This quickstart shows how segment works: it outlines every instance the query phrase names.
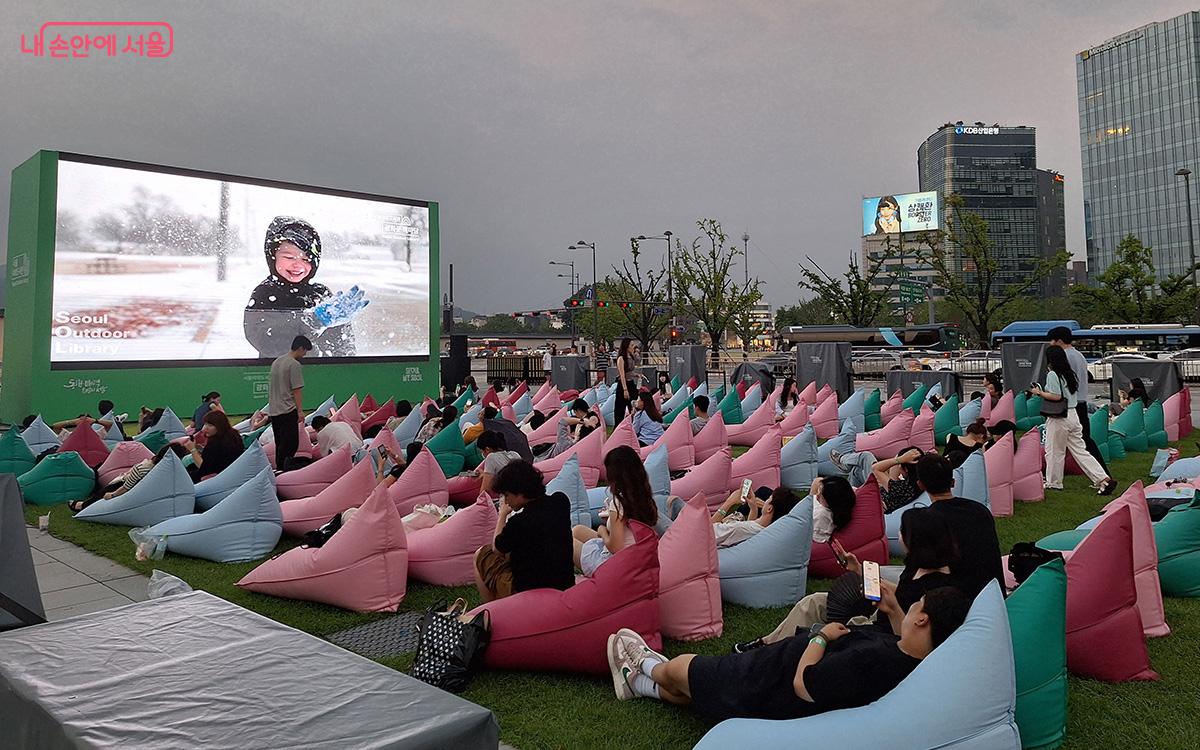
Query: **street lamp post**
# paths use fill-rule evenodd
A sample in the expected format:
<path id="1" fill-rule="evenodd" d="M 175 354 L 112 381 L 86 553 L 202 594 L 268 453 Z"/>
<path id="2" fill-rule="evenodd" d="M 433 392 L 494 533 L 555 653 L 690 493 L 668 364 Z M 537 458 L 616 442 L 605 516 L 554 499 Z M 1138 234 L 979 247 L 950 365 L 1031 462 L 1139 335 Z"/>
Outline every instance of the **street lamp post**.
<path id="1" fill-rule="evenodd" d="M 1187 217 L 1189 249 L 1189 254 L 1192 271 L 1189 275 L 1192 277 L 1194 290 L 1197 286 L 1196 253 L 1195 247 L 1191 200 L 1190 195 L 1190 170 L 1181 167 L 1175 174 L 1184 178 L 1185 188 L 1186 213 Z M 1197 300 L 1198 309 L 1197 314 L 1198 322 L 1200 322 L 1200 299 Z"/>
<path id="2" fill-rule="evenodd" d="M 667 247 L 667 273 L 668 277 L 667 282 L 668 306 L 671 311 L 671 330 L 674 331 L 676 326 L 676 315 L 673 303 L 673 249 L 671 244 L 673 232 L 667 229 L 661 236 L 650 236 L 640 235 L 633 239 L 640 241 L 645 240 L 665 240 Z"/>
<path id="3" fill-rule="evenodd" d="M 575 272 L 575 265 L 573 260 L 567 262 L 550 260 L 548 263 L 555 266 L 568 266 L 570 269 L 570 275 L 560 274 L 555 275 L 559 278 L 568 278 L 570 286 L 572 299 L 576 296 L 578 275 Z M 573 310 L 567 310 L 566 312 L 570 318 L 572 346 L 575 342 L 576 329 L 575 314 Z"/>
<path id="4" fill-rule="evenodd" d="M 597 369 L 600 365 L 598 350 L 599 336 L 599 309 L 596 305 L 598 298 L 598 286 L 596 256 L 596 244 L 593 242 L 579 241 L 567 249 L 570 251 L 575 251 L 585 249 L 590 249 L 592 258 L 593 281 L 592 288 L 592 305 L 594 320 L 593 353 L 595 357 Z"/>
<path id="5" fill-rule="evenodd" d="M 745 284 L 748 288 L 748 242 L 750 238 L 749 232 L 744 232 L 742 236 L 743 246 L 743 253 L 745 276 Z"/>

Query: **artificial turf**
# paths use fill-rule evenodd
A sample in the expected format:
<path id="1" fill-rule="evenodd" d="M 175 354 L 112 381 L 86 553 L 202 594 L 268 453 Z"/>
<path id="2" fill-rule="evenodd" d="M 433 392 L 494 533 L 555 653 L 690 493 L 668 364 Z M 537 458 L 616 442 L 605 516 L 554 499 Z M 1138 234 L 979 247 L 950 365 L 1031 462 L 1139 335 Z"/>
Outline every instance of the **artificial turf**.
<path id="1" fill-rule="evenodd" d="M 500 723 L 502 740 L 523 750 L 535 748 L 685 748 L 693 745 L 709 726 L 689 712 L 650 700 L 616 701 L 609 678 L 550 674 L 482 672 L 463 696 L 493 710 Z M 1162 678 L 1156 682 L 1110 684 L 1070 677 L 1069 724 L 1065 748 L 1175 748 L 1193 750 L 1200 746 L 1200 599 L 1165 599 L 1165 608 L 1172 635 L 1148 641 L 1152 665 Z M 169 554 L 161 561 L 135 562 L 128 529 L 75 521 L 65 505 L 52 508 L 51 534 L 147 574 L 156 567 L 186 580 L 189 584 L 302 630 L 322 636 L 388 615 L 352 613 L 320 604 L 281 599 L 239 590 L 233 583 L 259 563 L 220 564 Z M 1017 503 L 1014 516 L 996 520 L 1003 551 L 1020 541 L 1034 541 L 1052 532 L 1073 527 L 1097 514 L 1109 498 L 1097 497 L 1081 477 L 1067 477 L 1065 491 L 1051 492 L 1044 503 Z M 786 608 L 756 610 L 726 604 L 724 636 L 697 643 L 666 642 L 667 655 L 688 652 L 726 654 L 733 643 L 768 633 L 786 613 Z M 479 598 L 472 587 L 443 588 L 410 581 L 402 611 L 421 611 L 442 598 L 461 596 L 476 604 Z M 1133 480 L 1147 480 L 1152 454 L 1142 452 L 1111 465 L 1123 491 Z M 407 670 L 411 655 L 383 661 L 395 669 Z M 47 509 L 27 505 L 26 520 L 32 524 Z M 810 579 L 809 591 L 824 589 L 827 582 Z M 911 731 L 919 737 L 921 720 L 914 719 Z M 284 540 L 276 554 L 296 543 Z"/>

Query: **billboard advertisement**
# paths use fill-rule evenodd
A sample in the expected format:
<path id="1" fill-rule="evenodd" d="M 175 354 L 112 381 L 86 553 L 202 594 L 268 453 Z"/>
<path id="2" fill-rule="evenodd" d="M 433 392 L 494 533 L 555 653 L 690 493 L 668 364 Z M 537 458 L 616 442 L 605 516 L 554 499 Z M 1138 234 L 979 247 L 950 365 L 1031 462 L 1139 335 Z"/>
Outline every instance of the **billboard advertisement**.
<path id="1" fill-rule="evenodd" d="M 863 199 L 863 236 L 904 232 L 934 231 L 940 228 L 940 207 L 937 192 L 930 192 L 890 195 Z"/>
<path id="2" fill-rule="evenodd" d="M 331 362 L 375 362 L 430 358 L 430 210 L 426 202 L 65 155 L 58 164 L 51 323 L 49 332 L 51 369 L 261 364 L 288 351 L 295 335 L 305 335 L 316 345 L 309 357 Z"/>

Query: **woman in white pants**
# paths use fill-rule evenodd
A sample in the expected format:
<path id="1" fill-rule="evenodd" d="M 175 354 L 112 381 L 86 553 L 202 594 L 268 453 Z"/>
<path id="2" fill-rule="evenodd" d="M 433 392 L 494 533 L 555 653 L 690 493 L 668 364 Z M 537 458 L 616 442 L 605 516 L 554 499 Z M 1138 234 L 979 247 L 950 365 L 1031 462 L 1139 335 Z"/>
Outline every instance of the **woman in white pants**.
<path id="1" fill-rule="evenodd" d="M 1110 495 L 1117 487 L 1117 483 L 1088 452 L 1082 434 L 1082 428 L 1076 412 L 1078 381 L 1069 364 L 1064 350 L 1058 346 L 1052 345 L 1045 348 L 1048 371 L 1045 388 L 1034 387 L 1029 390 L 1049 404 L 1066 401 L 1065 413 L 1060 416 L 1046 416 L 1046 471 L 1045 488 L 1050 489 L 1062 489 L 1065 455 L 1068 450 L 1077 463 L 1097 489 L 1099 495 Z"/>

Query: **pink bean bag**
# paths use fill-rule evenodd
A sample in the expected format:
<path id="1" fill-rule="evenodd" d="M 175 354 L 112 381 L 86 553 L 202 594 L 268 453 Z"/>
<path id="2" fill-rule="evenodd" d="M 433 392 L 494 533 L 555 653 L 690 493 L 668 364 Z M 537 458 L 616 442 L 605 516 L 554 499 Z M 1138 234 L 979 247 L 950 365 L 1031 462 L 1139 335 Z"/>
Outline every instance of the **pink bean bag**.
<path id="1" fill-rule="evenodd" d="M 1193 429 L 1192 411 L 1191 406 L 1190 388 L 1185 387 L 1179 392 L 1181 395 L 1180 412 L 1180 430 L 1179 435 L 1180 439 L 1184 439 L 1190 436 Z"/>
<path id="2" fill-rule="evenodd" d="M 442 506 L 449 504 L 448 482 L 434 456 L 427 448 L 423 447 L 406 468 L 398 480 L 387 489 L 387 495 L 392 501 L 400 516 L 408 515 L 417 505 L 430 504 Z"/>
<path id="3" fill-rule="evenodd" d="M 659 608 L 662 634 L 667 637 L 685 641 L 701 640 L 720 636 L 723 631 L 723 614 L 718 573 L 718 559 L 713 527 L 705 496 L 698 492 L 688 501 L 659 541 Z"/>
<path id="4" fill-rule="evenodd" d="M 562 400 L 557 388 L 552 386 L 540 398 L 534 401 L 534 409 L 545 413 L 547 410 L 560 408 Z"/>
<path id="5" fill-rule="evenodd" d="M 380 406 L 372 394 L 368 393 L 361 403 L 361 408 L 362 412 L 372 412 L 378 409 Z"/>
<path id="6" fill-rule="evenodd" d="M 794 436 L 799 434 L 810 421 L 810 413 L 807 405 L 804 400 L 800 400 L 798 404 L 778 424 L 781 430 L 781 434 L 785 436 Z"/>
<path id="7" fill-rule="evenodd" d="M 403 449 L 399 444 L 393 432 L 385 429 L 379 431 L 375 437 L 370 440 L 370 448 L 373 450 L 379 448 L 384 448 L 389 450 L 398 456 L 402 457 L 406 454 Z"/>
<path id="8" fill-rule="evenodd" d="M 1018 441 L 1013 464 L 1013 474 L 1012 493 L 1014 501 L 1037 502 L 1044 499 L 1044 481 L 1043 477 L 1044 461 L 1044 453 L 1039 431 L 1035 429 L 1024 434 Z"/>
<path id="9" fill-rule="evenodd" d="M 1076 675 L 1111 682 L 1134 680 L 1155 680 L 1159 677 L 1151 668 L 1144 638 L 1134 577 L 1132 515 L 1127 506 L 1108 514 L 1078 546 L 1066 566 L 1068 579 L 1067 596 L 1067 648 L 1068 668 Z"/>
<path id="10" fill-rule="evenodd" d="M 462 505 L 470 502 L 479 496 L 482 490 L 482 481 L 481 477 L 464 474 L 447 479 L 447 489 L 450 503 L 457 505 Z"/>
<path id="11" fill-rule="evenodd" d="M 506 405 L 511 406 L 515 404 L 524 394 L 528 392 L 528 385 L 527 381 L 521 381 L 516 388 L 505 397 L 502 403 L 502 406 Z"/>
<path id="12" fill-rule="evenodd" d="M 527 436 L 528 443 L 532 447 L 540 444 L 556 442 L 558 427 L 558 421 L 562 414 L 555 412 L 548 412 L 542 411 L 546 418 L 542 426 L 531 431 Z"/>
<path id="13" fill-rule="evenodd" d="M 810 404 L 815 404 L 817 401 L 817 389 L 815 381 L 811 381 L 800 391 L 799 398 Z"/>
<path id="14" fill-rule="evenodd" d="M 727 437 L 729 445 L 746 446 L 752 446 L 758 443 L 769 427 L 775 426 L 774 401 L 768 401 L 759 406 L 742 424 L 729 426 L 727 430 Z"/>
<path id="15" fill-rule="evenodd" d="M 985 419 L 985 426 L 991 414 L 991 397 L 986 395 L 982 399 L 979 417 Z"/>
<path id="16" fill-rule="evenodd" d="M 493 541 L 498 517 L 496 507 L 489 497 L 481 495 L 475 503 L 459 510 L 445 520 L 430 528 L 408 533 L 408 570 L 411 578 L 436 585 L 447 586 L 468 585 L 474 582 L 474 555 L 479 548 Z"/>
<path id="17" fill-rule="evenodd" d="M 128 440 L 117 444 L 99 467 L 98 471 L 99 483 L 103 486 L 116 481 L 134 465 L 146 459 L 151 459 L 154 455 L 142 442 Z"/>
<path id="18" fill-rule="evenodd" d="M 1004 392 L 995 406 L 986 417 L 986 426 L 990 428 L 994 426 L 1001 421 L 1008 421 L 1016 424 L 1014 396 L 1012 390 Z M 984 401 L 985 409 L 990 399 L 985 397 Z"/>
<path id="19" fill-rule="evenodd" d="M 749 390 L 746 383 L 743 381 L 737 383 L 735 387 L 736 391 L 737 391 L 739 400 L 743 400 L 747 395 Z"/>
<path id="20" fill-rule="evenodd" d="M 1013 515 L 1014 489 L 1013 485 L 1014 465 L 1014 432 L 1006 434 L 991 447 L 984 450 L 984 461 L 988 484 L 989 501 L 993 517 L 1007 517 Z"/>
<path id="21" fill-rule="evenodd" d="M 362 421 L 361 408 L 356 394 L 353 394 L 335 413 L 331 421 L 338 422 L 345 422 L 351 425 L 357 435 L 361 437 L 362 431 Z"/>
<path id="22" fill-rule="evenodd" d="M 368 612 L 396 611 L 406 593 L 408 560 L 407 542 L 402 520 L 393 503 L 388 500 L 386 490 L 380 484 L 344 526 L 320 548 L 295 547 L 262 563 L 236 583 L 242 589 L 285 598 L 319 602 L 355 611 Z"/>
<path id="23" fill-rule="evenodd" d="M 376 484 L 372 462 L 363 460 L 316 495 L 300 499 L 286 500 L 280 503 L 283 522 L 283 533 L 290 536 L 299 537 L 329 522 L 332 516 L 353 507 L 361 506 L 373 491 Z"/>
<path id="24" fill-rule="evenodd" d="M 344 446 L 305 467 L 278 475 L 276 479 L 277 493 L 281 499 L 297 499 L 315 496 L 353 468 L 353 463 L 349 446 Z"/>
<path id="25" fill-rule="evenodd" d="M 502 406 L 494 385 L 489 385 L 488 387 L 480 397 L 478 402 L 486 406 L 491 406 L 498 409 Z"/>
<path id="26" fill-rule="evenodd" d="M 514 409 L 512 405 L 506 403 L 501 406 L 499 410 L 503 418 L 517 425 L 518 420 Z"/>
<path id="27" fill-rule="evenodd" d="M 545 380 L 536 392 L 531 398 L 531 401 L 536 404 L 539 401 L 550 391 L 553 386 L 549 380 Z"/>
<path id="28" fill-rule="evenodd" d="M 831 438 L 839 432 L 838 403 L 830 390 L 830 395 L 820 402 L 812 413 L 809 421 L 813 424 L 817 438 L 822 440 Z"/>
<path id="29" fill-rule="evenodd" d="M 895 457 L 899 451 L 910 445 L 909 441 L 912 433 L 912 428 L 916 418 L 911 409 L 904 409 L 898 413 L 880 429 L 857 435 L 855 441 L 855 451 L 869 451 L 879 459 Z"/>
<path id="30" fill-rule="evenodd" d="M 541 471 L 546 482 L 555 478 L 567 460 L 574 455 L 579 455 L 580 473 L 587 487 L 592 488 L 598 486 L 603 457 L 604 429 L 597 429 L 562 453 L 549 459 L 534 464 Z"/>
<path id="31" fill-rule="evenodd" d="M 882 503 L 877 480 L 872 476 L 856 492 L 856 500 L 851 520 L 848 525 L 834 534 L 833 538 L 840 542 L 847 552 L 855 555 L 860 561 L 871 560 L 882 565 L 888 564 L 889 556 Z M 846 572 L 837 562 L 830 544 L 814 544 L 811 551 L 808 570 L 812 577 L 835 578 Z"/>
<path id="32" fill-rule="evenodd" d="M 781 481 L 781 458 L 782 436 L 778 426 L 772 426 L 765 432 L 760 440 L 748 451 L 732 461 L 727 493 L 740 488 L 744 479 L 751 478 L 754 487 L 766 486 L 773 489 L 779 486 Z"/>
<path id="33" fill-rule="evenodd" d="M 80 455 L 85 464 L 94 469 L 102 465 L 109 456 L 109 450 L 101 437 L 93 430 L 88 423 L 74 428 L 58 449 L 57 453 L 74 452 Z"/>
<path id="34" fill-rule="evenodd" d="M 694 459 L 697 464 L 704 462 L 723 448 L 729 446 L 727 429 L 722 412 L 718 410 L 711 414 L 709 421 L 693 438 Z"/>
<path id="35" fill-rule="evenodd" d="M 605 440 L 603 444 L 603 456 L 606 457 L 609 452 L 619 446 L 626 446 L 640 452 L 642 449 L 632 426 L 632 416 L 627 416 L 622 421 Z M 607 479 L 602 459 L 600 467 L 599 481 L 605 481 Z"/>
<path id="36" fill-rule="evenodd" d="M 681 416 L 668 425 L 661 437 L 654 444 L 638 449 L 643 461 L 657 448 L 661 445 L 666 445 L 668 453 L 668 467 L 670 471 L 679 471 L 686 470 L 695 465 L 693 438 L 690 422 Z M 609 449 L 607 441 L 605 447 L 605 455 Z"/>
<path id="37" fill-rule="evenodd" d="M 908 444 L 919 448 L 923 451 L 936 451 L 936 445 L 934 429 L 935 410 L 927 403 L 922 406 L 919 414 L 914 419 L 909 437 Z"/>
<path id="38" fill-rule="evenodd" d="M 631 520 L 635 544 L 620 551 L 599 567 L 593 577 L 584 579 L 568 590 L 538 589 L 521 592 L 480 606 L 470 614 L 488 610 L 491 623 L 491 640 L 484 656 L 485 667 L 501 669 L 608 674 L 607 638 L 621 628 L 629 628 L 637 632 L 656 650 L 661 648 L 658 594 L 659 585 L 658 540 L 653 528 Z"/>
<path id="39" fill-rule="evenodd" d="M 715 509 L 727 499 L 730 491 L 726 489 L 729 485 L 732 467 L 732 460 L 730 448 L 726 446 L 717 451 L 705 461 L 697 465 L 681 477 L 671 481 L 670 494 L 682 498 L 703 494 L 710 509 Z"/>
<path id="40" fill-rule="evenodd" d="M 1164 420 L 1164 428 L 1167 434 L 1168 441 L 1173 442 L 1178 441 L 1180 437 L 1181 408 L 1183 401 L 1182 392 L 1176 392 L 1165 400 L 1163 404 Z"/>
<path id="41" fill-rule="evenodd" d="M 568 404 L 578 398 L 582 397 L 581 392 L 575 389 L 567 389 L 569 390 L 559 392 L 558 396 L 561 402 Z"/>
<path id="42" fill-rule="evenodd" d="M 904 410 L 903 407 L 904 398 L 898 389 L 881 405 L 880 410 L 881 423 L 885 426 L 896 416 Z"/>
<path id="43" fill-rule="evenodd" d="M 396 406 L 393 399 L 389 399 L 386 403 L 381 406 L 376 408 L 370 416 L 361 422 L 360 430 L 364 432 L 376 425 L 381 425 L 385 424 L 387 420 L 396 416 Z"/>
<path id="44" fill-rule="evenodd" d="M 298 448 L 294 456 L 308 458 L 319 458 L 316 454 L 316 447 L 312 441 L 308 432 L 305 428 L 298 431 Z M 263 446 L 268 462 L 273 469 L 280 469 L 276 464 L 276 446 L 273 440 Z"/>

